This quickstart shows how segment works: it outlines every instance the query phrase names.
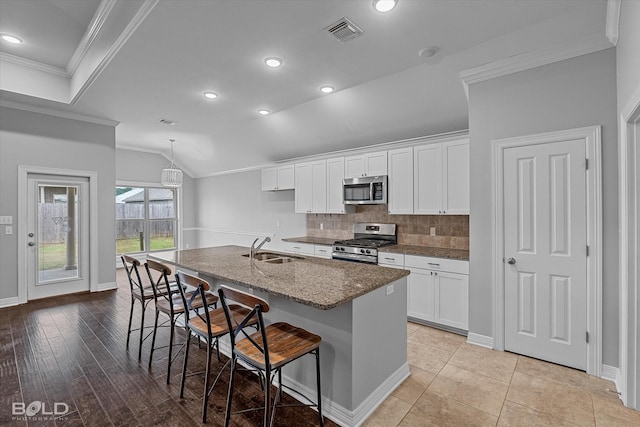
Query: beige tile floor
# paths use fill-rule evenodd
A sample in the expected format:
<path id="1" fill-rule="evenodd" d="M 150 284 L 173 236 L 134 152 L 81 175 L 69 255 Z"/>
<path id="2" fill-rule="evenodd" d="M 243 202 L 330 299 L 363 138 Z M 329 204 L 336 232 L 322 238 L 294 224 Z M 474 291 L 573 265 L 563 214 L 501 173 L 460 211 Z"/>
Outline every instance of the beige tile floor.
<path id="1" fill-rule="evenodd" d="M 408 323 L 408 354 L 411 376 L 387 398 L 365 423 L 364 427 L 476 426 L 640 426 L 640 413 L 624 407 L 615 393 L 615 386 L 612 382 L 591 376 L 584 372 L 510 353 L 495 351 L 468 344 L 465 337 L 413 323 Z"/>

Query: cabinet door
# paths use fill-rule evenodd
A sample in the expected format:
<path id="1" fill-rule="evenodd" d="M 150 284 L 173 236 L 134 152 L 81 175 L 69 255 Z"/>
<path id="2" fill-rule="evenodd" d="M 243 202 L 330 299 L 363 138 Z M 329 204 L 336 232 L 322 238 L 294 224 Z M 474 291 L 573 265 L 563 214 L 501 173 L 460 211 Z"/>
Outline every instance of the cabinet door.
<path id="1" fill-rule="evenodd" d="M 443 163 L 444 167 L 443 174 L 443 213 L 450 214 L 469 214 L 470 196 L 470 175 L 469 152 L 469 145 L 468 140 L 447 142 L 443 144 Z"/>
<path id="2" fill-rule="evenodd" d="M 312 176 L 312 165 L 311 161 L 306 163 L 299 163 L 295 165 L 295 213 L 306 213 L 311 212 L 312 206 L 312 187 L 313 183 Z"/>
<path id="3" fill-rule="evenodd" d="M 456 273 L 442 272 L 434 272 L 435 282 L 435 322 L 445 325 L 465 330 L 468 330 L 468 276 Z"/>
<path id="4" fill-rule="evenodd" d="M 338 157 L 340 158 L 328 159 L 327 163 L 327 213 L 344 213 L 345 211 L 343 200 L 343 184 L 345 165 L 344 157 Z"/>
<path id="5" fill-rule="evenodd" d="M 389 177 L 388 178 L 388 206 L 390 214 L 413 214 L 413 204 L 414 200 L 413 187 L 413 147 L 394 150 L 390 150 L 388 154 Z"/>
<path id="6" fill-rule="evenodd" d="M 311 212 L 316 213 L 325 213 L 327 210 L 327 183 L 326 160 L 313 162 L 311 165 L 312 171 L 311 196 Z"/>
<path id="7" fill-rule="evenodd" d="M 271 168 L 266 168 L 262 169 L 262 191 L 270 191 L 277 190 L 278 184 L 277 167 L 273 167 Z"/>
<path id="8" fill-rule="evenodd" d="M 278 190 L 285 190 L 294 189 L 294 165 L 289 165 L 285 166 L 277 167 L 277 184 Z"/>
<path id="9" fill-rule="evenodd" d="M 322 258 L 330 259 L 332 257 L 331 252 L 332 254 L 332 246 L 315 244 L 314 249 L 314 256 Z"/>
<path id="10" fill-rule="evenodd" d="M 369 153 L 365 154 L 365 169 L 364 173 L 369 176 L 387 175 L 388 171 L 387 158 L 387 154 L 386 150 L 381 152 Z"/>
<path id="11" fill-rule="evenodd" d="M 434 308 L 434 288 L 435 276 L 431 270 L 411 269 L 411 273 L 408 277 L 407 302 L 408 311 L 407 314 L 408 316 L 419 320 L 434 321 L 435 317 Z"/>
<path id="12" fill-rule="evenodd" d="M 352 156 L 344 158 L 345 164 L 345 178 L 351 178 L 360 177 L 365 175 L 365 159 L 363 155 L 358 156 Z"/>
<path id="13" fill-rule="evenodd" d="M 438 214 L 442 213 L 442 144 L 431 144 L 417 147 L 414 147 L 414 214 Z"/>

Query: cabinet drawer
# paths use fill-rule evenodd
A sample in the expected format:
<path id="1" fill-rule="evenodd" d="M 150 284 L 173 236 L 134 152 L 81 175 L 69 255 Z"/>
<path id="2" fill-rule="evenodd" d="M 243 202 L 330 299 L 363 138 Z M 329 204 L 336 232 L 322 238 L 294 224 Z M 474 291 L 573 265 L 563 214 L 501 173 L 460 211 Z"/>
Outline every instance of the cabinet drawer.
<path id="1" fill-rule="evenodd" d="M 436 258 L 412 255 L 405 255 L 405 267 L 410 268 L 416 268 L 433 270 L 438 271 L 445 271 L 469 275 L 469 262 L 462 260 L 455 260 L 443 258 Z"/>
<path id="2" fill-rule="evenodd" d="M 315 244 L 293 242 L 289 242 L 283 241 L 283 250 L 291 253 L 309 255 L 313 256 L 315 252 Z"/>
<path id="3" fill-rule="evenodd" d="M 316 257 L 327 258 L 331 258 L 332 246 L 322 245 L 318 245 L 316 244 L 314 248 L 314 254 Z"/>
<path id="4" fill-rule="evenodd" d="M 396 253 L 384 252 L 378 252 L 378 264 L 385 265 L 404 266 L 405 260 L 405 255 Z"/>

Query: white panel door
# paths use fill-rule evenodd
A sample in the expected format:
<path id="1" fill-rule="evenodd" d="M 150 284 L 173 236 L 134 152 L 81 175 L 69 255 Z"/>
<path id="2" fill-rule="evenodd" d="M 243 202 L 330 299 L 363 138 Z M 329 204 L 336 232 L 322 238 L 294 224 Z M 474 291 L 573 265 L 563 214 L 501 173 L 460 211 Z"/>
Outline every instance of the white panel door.
<path id="1" fill-rule="evenodd" d="M 383 152 L 367 153 L 365 156 L 365 174 L 368 176 L 372 176 L 387 175 L 388 171 L 387 158 L 387 151 L 381 151 Z"/>
<path id="2" fill-rule="evenodd" d="M 414 147 L 414 214 L 440 214 L 442 210 L 442 144 L 431 144 L 417 147 Z"/>
<path id="3" fill-rule="evenodd" d="M 459 329 L 468 330 L 468 292 L 469 276 L 461 274 L 446 272 L 433 272 L 436 276 L 435 284 L 435 293 L 434 297 L 435 305 L 434 320 L 438 323 L 454 327 Z"/>
<path id="4" fill-rule="evenodd" d="M 388 205 L 389 214 L 413 214 L 413 147 L 399 149 L 388 151 L 388 157 L 389 175 L 388 180 L 389 192 L 388 196 L 389 200 Z"/>
<path id="5" fill-rule="evenodd" d="M 312 184 L 311 189 L 312 193 L 311 198 L 312 198 L 311 209 L 312 213 L 325 213 L 327 210 L 327 166 L 325 160 L 312 162 Z"/>
<path id="6" fill-rule="evenodd" d="M 504 151 L 504 175 L 505 321 L 505 349 L 514 352 L 583 370 L 587 367 L 586 356 L 587 309 L 586 186 L 586 149 L 584 140 L 566 141 L 509 148 Z"/>
<path id="7" fill-rule="evenodd" d="M 344 173 L 344 157 L 328 159 L 327 162 L 327 213 L 345 213 L 345 210 L 343 200 L 343 180 L 345 176 Z"/>
<path id="8" fill-rule="evenodd" d="M 418 269 L 410 269 L 411 272 L 407 280 L 408 288 L 407 287 L 408 310 L 407 315 L 417 319 L 429 321 L 434 321 L 435 317 L 434 308 L 434 288 L 435 276 L 433 271 Z"/>
<path id="9" fill-rule="evenodd" d="M 455 215 L 469 214 L 470 200 L 470 185 L 469 142 L 465 140 L 449 142 L 443 145 L 443 163 L 444 167 L 443 176 L 443 213 Z"/>
<path id="10" fill-rule="evenodd" d="M 295 213 L 307 213 L 311 212 L 313 199 L 312 198 L 313 185 L 312 170 L 312 165 L 311 161 L 306 163 L 299 163 L 295 165 Z"/>

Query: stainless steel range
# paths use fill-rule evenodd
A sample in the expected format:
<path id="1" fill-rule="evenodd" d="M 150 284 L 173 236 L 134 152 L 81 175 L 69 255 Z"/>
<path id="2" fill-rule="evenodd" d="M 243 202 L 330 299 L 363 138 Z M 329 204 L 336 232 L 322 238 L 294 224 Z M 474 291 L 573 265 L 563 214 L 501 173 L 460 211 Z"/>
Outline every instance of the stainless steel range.
<path id="1" fill-rule="evenodd" d="M 397 243 L 396 224 L 360 223 L 355 223 L 353 227 L 354 235 L 354 239 L 335 241 L 333 247 L 332 258 L 336 259 L 375 264 L 377 264 L 378 252 L 377 248 L 388 245 L 392 245 Z"/>

